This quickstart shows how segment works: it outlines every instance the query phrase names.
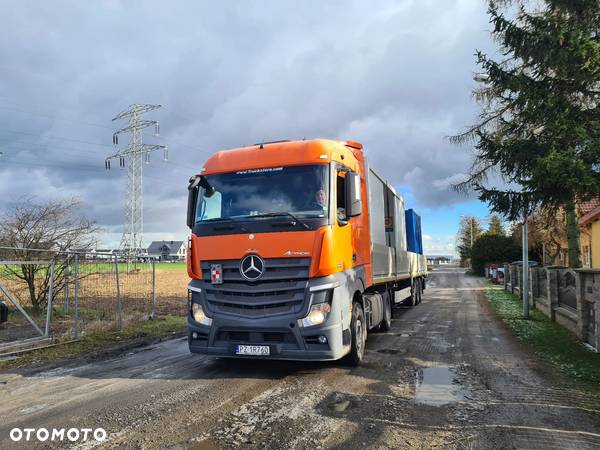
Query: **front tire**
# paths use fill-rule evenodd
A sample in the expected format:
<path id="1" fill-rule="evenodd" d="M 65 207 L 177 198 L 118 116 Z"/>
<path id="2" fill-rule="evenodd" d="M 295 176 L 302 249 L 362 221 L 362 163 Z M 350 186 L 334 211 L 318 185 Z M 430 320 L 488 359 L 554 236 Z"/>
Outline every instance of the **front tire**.
<path id="1" fill-rule="evenodd" d="M 361 304 L 357 302 L 354 302 L 352 308 L 352 312 L 350 328 L 351 328 L 351 350 L 347 358 L 350 365 L 357 366 L 363 361 L 366 342 L 366 334 L 367 332 L 363 309 Z"/>

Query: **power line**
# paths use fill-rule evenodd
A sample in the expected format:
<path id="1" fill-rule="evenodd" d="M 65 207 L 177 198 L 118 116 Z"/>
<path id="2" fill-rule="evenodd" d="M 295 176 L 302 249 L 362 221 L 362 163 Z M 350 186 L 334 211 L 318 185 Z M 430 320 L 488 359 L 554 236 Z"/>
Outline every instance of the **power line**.
<path id="1" fill-rule="evenodd" d="M 46 139 L 56 139 L 71 142 L 80 143 L 99 146 L 106 147 L 106 144 L 102 143 L 72 139 L 64 137 L 47 135 L 42 136 Z M 17 134 L 28 135 L 37 137 L 41 137 L 40 133 L 34 133 L 16 130 L 0 130 L 0 132 L 4 132 Z"/>
<path id="2" fill-rule="evenodd" d="M 3 159 L 2 155 L 0 153 L 0 169 L 6 165 L 30 167 L 34 167 L 47 168 L 51 167 L 68 169 L 70 171 L 78 173 L 88 172 L 101 174 L 106 172 L 96 165 L 76 164 L 63 164 L 52 161 L 45 160 L 41 163 L 40 160 L 33 161 L 21 160 L 16 160 L 12 159 L 8 160 Z M 145 175 L 145 178 L 160 182 L 164 182 L 164 176 L 161 177 L 149 175 Z"/>
<path id="3" fill-rule="evenodd" d="M 60 117 L 56 115 L 42 114 L 41 113 L 28 111 L 17 107 L 7 106 L 0 105 L 0 109 L 14 111 L 32 116 L 44 117 L 51 119 L 55 121 L 63 121 L 82 125 L 95 127 L 107 129 L 111 129 L 108 126 L 89 122 L 77 121 Z"/>

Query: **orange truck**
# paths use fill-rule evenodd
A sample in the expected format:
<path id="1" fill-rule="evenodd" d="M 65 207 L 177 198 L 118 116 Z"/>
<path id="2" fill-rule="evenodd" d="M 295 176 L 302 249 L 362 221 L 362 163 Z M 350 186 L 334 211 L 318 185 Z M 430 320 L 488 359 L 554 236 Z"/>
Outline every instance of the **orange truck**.
<path id="1" fill-rule="evenodd" d="M 208 159 L 199 173 L 189 179 L 187 224 L 191 231 L 188 255 L 188 270 L 191 281 L 188 287 L 188 339 L 191 352 L 227 357 L 303 360 L 336 360 L 344 357 L 355 366 L 363 360 L 368 330 L 390 330 L 393 305 L 401 302 L 413 306 L 419 303 L 425 286 L 427 267 L 422 251 L 420 220 L 411 210 L 405 211 L 403 198 L 368 165 L 362 145 L 355 141 L 314 140 L 278 141 L 218 152 Z"/>

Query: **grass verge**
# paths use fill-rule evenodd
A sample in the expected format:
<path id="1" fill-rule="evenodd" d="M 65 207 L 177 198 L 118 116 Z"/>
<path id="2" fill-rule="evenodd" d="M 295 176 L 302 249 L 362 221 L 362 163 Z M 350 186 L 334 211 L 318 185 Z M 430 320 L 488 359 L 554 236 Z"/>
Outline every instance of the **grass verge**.
<path id="1" fill-rule="evenodd" d="M 486 297 L 493 306 L 499 316 L 519 339 L 530 346 L 535 353 L 552 366 L 558 369 L 560 373 L 575 383 L 582 384 L 596 393 L 600 394 L 600 353 L 596 353 L 585 348 L 581 342 L 570 332 L 557 323 L 552 321 L 540 311 L 535 309 L 530 310 L 530 320 L 523 320 L 522 315 L 522 302 L 519 297 L 484 279 L 483 283 L 486 287 Z"/>
<path id="2" fill-rule="evenodd" d="M 0 360 L 0 370 L 3 370 L 53 362 L 85 356 L 90 358 L 121 351 L 128 348 L 133 348 L 153 341 L 159 338 L 185 332 L 186 317 L 168 315 L 159 319 L 135 323 L 128 326 L 120 333 L 104 333 L 84 336 L 78 341 L 27 352 L 20 355 L 15 359 Z"/>

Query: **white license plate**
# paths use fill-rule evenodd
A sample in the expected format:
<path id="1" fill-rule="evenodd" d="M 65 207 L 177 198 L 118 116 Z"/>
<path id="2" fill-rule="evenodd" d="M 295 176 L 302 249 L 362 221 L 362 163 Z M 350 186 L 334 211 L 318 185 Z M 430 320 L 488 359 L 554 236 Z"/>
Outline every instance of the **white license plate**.
<path id="1" fill-rule="evenodd" d="M 250 345 L 237 345 L 234 352 L 238 355 L 266 356 L 270 355 L 270 346 Z"/>

